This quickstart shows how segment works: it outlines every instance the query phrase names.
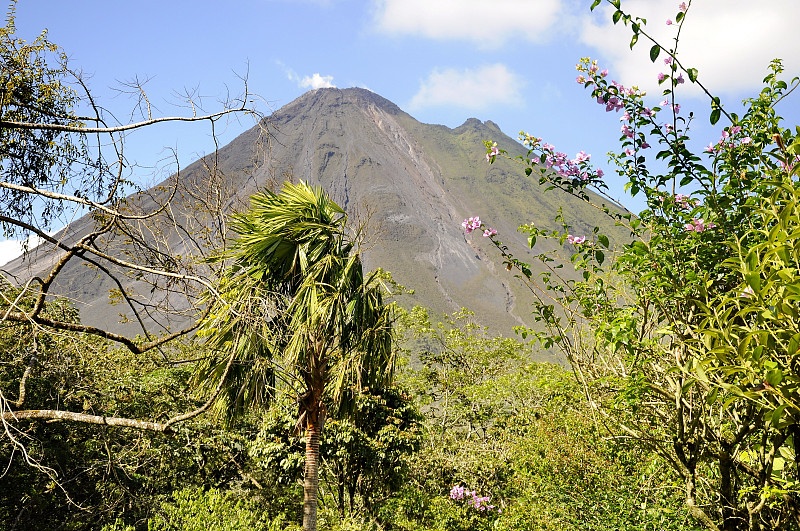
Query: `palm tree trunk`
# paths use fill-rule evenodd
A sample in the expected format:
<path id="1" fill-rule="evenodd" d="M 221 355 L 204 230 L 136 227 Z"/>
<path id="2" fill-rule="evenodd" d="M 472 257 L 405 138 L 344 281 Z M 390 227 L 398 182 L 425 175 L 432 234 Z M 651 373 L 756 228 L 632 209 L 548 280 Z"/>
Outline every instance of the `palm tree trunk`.
<path id="1" fill-rule="evenodd" d="M 321 427 L 319 421 L 319 411 L 308 411 L 307 416 L 306 445 L 304 479 L 304 498 L 303 521 L 303 531 L 317 531 L 317 511 L 318 505 L 317 501 L 319 458 L 319 444 Z"/>

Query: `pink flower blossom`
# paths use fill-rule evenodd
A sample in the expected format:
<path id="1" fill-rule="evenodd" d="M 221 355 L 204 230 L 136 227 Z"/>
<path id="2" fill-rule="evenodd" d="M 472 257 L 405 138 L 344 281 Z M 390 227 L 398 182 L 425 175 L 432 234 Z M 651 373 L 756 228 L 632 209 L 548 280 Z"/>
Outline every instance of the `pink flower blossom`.
<path id="1" fill-rule="evenodd" d="M 626 148 L 625 151 L 626 156 L 630 156 L 629 157 L 634 155 L 634 151 L 628 148 Z"/>
<path id="2" fill-rule="evenodd" d="M 646 149 L 651 147 L 650 144 L 645 141 L 643 141 L 640 146 L 641 149 Z"/>
<path id="3" fill-rule="evenodd" d="M 634 132 L 627 124 L 623 124 L 621 128 L 621 131 L 624 135 L 625 136 L 629 138 L 633 138 L 634 134 Z"/>
<path id="4" fill-rule="evenodd" d="M 606 69 L 605 69 L 600 72 L 601 77 L 605 78 L 608 74 L 608 70 Z"/>
<path id="5" fill-rule="evenodd" d="M 490 152 L 486 154 L 486 158 L 487 162 L 491 162 L 499 153 L 499 149 L 495 146 L 490 147 Z"/>
<path id="6" fill-rule="evenodd" d="M 497 234 L 497 231 L 494 229 L 490 228 L 485 230 L 484 231 L 483 236 L 485 237 L 489 237 L 493 236 Z"/>
<path id="7" fill-rule="evenodd" d="M 475 216 L 464 220 L 462 223 L 462 227 L 464 228 L 466 234 L 470 234 L 474 230 L 480 229 L 481 225 L 481 221 L 479 217 Z"/>
<path id="8" fill-rule="evenodd" d="M 575 245 L 583 244 L 585 242 L 586 238 L 583 236 L 574 236 L 570 234 L 567 237 L 568 242 Z"/>
<path id="9" fill-rule="evenodd" d="M 751 144 L 753 141 L 751 137 L 747 136 L 742 139 L 742 144 Z"/>
<path id="10" fill-rule="evenodd" d="M 695 232 L 700 233 L 706 230 L 713 228 L 717 226 L 712 222 L 705 223 L 703 218 L 696 218 L 692 220 L 692 222 L 684 225 L 684 230 L 688 232 Z"/>
<path id="11" fill-rule="evenodd" d="M 580 151 L 576 156 L 576 157 L 573 162 L 577 164 L 578 163 L 582 162 L 587 161 L 591 158 L 591 154 L 587 154 L 583 151 Z"/>
<path id="12" fill-rule="evenodd" d="M 576 78 L 576 82 L 579 84 L 583 84 L 586 82 L 586 78 L 582 75 L 581 75 Z"/>
<path id="13" fill-rule="evenodd" d="M 667 19 L 666 24 L 667 26 L 668 24 L 668 26 L 673 24 L 673 21 L 671 19 Z"/>
<path id="14" fill-rule="evenodd" d="M 673 59 L 671 56 L 664 59 L 665 66 L 666 65 L 671 65 L 673 61 Z"/>
<path id="15" fill-rule="evenodd" d="M 627 110 L 626 110 L 620 119 L 620 121 L 628 121 L 628 122 L 632 121 L 632 118 Z"/>
<path id="16" fill-rule="evenodd" d="M 679 4 L 679 9 L 680 11 L 685 13 L 686 12 L 688 8 L 686 3 L 685 2 L 681 2 L 683 3 Z"/>
<path id="17" fill-rule="evenodd" d="M 676 84 L 682 84 L 685 82 L 683 77 L 682 74 L 679 74 L 675 81 L 676 81 Z"/>
<path id="18" fill-rule="evenodd" d="M 598 168 L 595 173 L 598 178 L 602 178 L 604 175 L 604 174 L 603 170 Z"/>
<path id="19" fill-rule="evenodd" d="M 676 194 L 674 197 L 675 203 L 682 208 L 687 209 L 694 204 L 689 195 L 680 194 Z"/>
<path id="20" fill-rule="evenodd" d="M 673 104 L 673 109 L 676 114 L 678 114 L 680 111 L 680 106 L 679 104 L 675 104 L 674 106 Z"/>
<path id="21" fill-rule="evenodd" d="M 661 82 L 666 78 L 666 75 L 663 73 L 659 73 L 657 77 L 658 77 L 658 81 Z"/>

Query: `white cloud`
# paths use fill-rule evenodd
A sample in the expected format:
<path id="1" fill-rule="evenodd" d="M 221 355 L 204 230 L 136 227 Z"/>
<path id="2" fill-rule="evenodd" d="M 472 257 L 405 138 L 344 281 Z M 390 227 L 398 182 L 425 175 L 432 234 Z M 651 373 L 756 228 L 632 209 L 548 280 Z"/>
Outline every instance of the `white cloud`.
<path id="1" fill-rule="evenodd" d="M 318 73 L 314 73 L 313 75 L 300 77 L 295 71 L 284 64 L 280 61 L 276 61 L 276 64 L 284 70 L 288 79 L 296 83 L 301 88 L 308 88 L 312 89 L 325 88 L 336 88 L 336 86 L 333 82 L 333 76 L 323 76 Z"/>
<path id="2" fill-rule="evenodd" d="M 321 88 L 336 88 L 336 86 L 333 82 L 333 76 L 322 76 L 318 73 L 315 73 L 311 76 L 306 76 L 301 80 L 299 82 L 299 87 L 304 88 L 318 89 Z"/>
<path id="3" fill-rule="evenodd" d="M 541 42 L 547 39 L 549 31 L 559 20 L 563 0 L 376 0 L 375 20 L 378 30 L 390 34 L 400 35 L 405 34 L 422 36 L 434 39 L 454 39 L 474 41 L 483 48 L 496 48 L 513 39 L 520 37 L 530 41 Z"/>
<path id="4" fill-rule="evenodd" d="M 412 110 L 435 106 L 452 106 L 475 110 L 483 110 L 499 104 L 519 105 L 522 100 L 520 90 L 524 83 L 520 77 L 500 63 L 484 66 L 474 70 L 470 69 L 459 70 L 450 68 L 442 70 L 435 69 L 424 82 L 408 106 Z"/>
<path id="5" fill-rule="evenodd" d="M 22 255 L 23 251 L 23 242 L 26 240 L 6 240 L 4 241 L 0 241 L 0 266 L 2 266 L 14 259 Z M 34 235 L 30 237 L 29 236 L 27 245 L 28 249 L 32 249 L 39 245 L 43 240 L 37 236 Z M 51 232 L 50 236 L 56 232 Z"/>
<path id="6" fill-rule="evenodd" d="M 800 3 L 795 0 L 771 0 L 767 2 L 753 2 L 749 0 L 707 0 L 692 3 L 681 31 L 678 53 L 681 64 L 699 70 L 699 80 L 714 93 L 721 94 L 756 90 L 766 74 L 769 62 L 775 58 L 783 58 L 788 79 L 800 74 L 800 33 L 796 28 L 800 15 Z M 642 36 L 632 52 L 627 45 L 632 35 L 631 30 L 620 22 L 615 27 L 611 20 L 612 8 L 596 9 L 595 16 L 583 18 L 581 41 L 599 49 L 613 62 L 609 66 L 613 78 L 625 84 L 636 84 L 652 93 L 659 91 L 656 79 L 658 72 L 666 72 L 662 54 L 653 65 L 649 59 L 648 52 L 652 44 Z M 666 19 L 675 20 L 678 2 L 659 0 L 628 0 L 623 4 L 626 12 L 645 18 L 649 22 L 644 28 L 663 45 L 669 47 L 673 46 L 677 25 L 666 26 Z M 700 94 L 700 89 L 687 83 L 685 87 L 689 93 Z"/>

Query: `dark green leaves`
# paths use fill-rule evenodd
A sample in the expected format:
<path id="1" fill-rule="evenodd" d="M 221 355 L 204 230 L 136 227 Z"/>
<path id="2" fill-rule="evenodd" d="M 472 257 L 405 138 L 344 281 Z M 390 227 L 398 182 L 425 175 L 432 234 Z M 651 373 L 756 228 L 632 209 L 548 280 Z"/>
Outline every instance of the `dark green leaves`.
<path id="1" fill-rule="evenodd" d="M 655 45 L 651 47 L 649 55 L 651 60 L 651 62 L 655 62 L 658 57 L 660 53 L 661 48 L 660 45 L 656 44 Z"/>

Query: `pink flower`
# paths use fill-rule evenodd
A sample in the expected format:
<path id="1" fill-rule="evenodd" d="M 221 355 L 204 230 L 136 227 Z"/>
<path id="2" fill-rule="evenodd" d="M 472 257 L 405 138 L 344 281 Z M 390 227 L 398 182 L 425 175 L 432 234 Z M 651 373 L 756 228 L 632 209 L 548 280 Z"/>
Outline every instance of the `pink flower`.
<path id="1" fill-rule="evenodd" d="M 632 117 L 630 115 L 627 110 L 626 110 L 620 119 L 620 121 L 628 121 L 628 122 L 632 121 Z"/>
<path id="2" fill-rule="evenodd" d="M 676 79 L 676 84 L 682 84 L 685 82 L 683 77 L 680 73 Z"/>
<path id="3" fill-rule="evenodd" d="M 634 151 L 628 148 L 624 150 L 626 151 L 625 152 L 626 156 L 632 156 L 634 155 Z"/>
<path id="4" fill-rule="evenodd" d="M 672 64 L 673 59 L 671 56 L 664 59 L 664 61 L 665 65 L 669 65 Z"/>
<path id="5" fill-rule="evenodd" d="M 602 178 L 604 175 L 604 174 L 603 170 L 598 168 L 596 171 L 596 175 L 598 178 Z"/>
<path id="6" fill-rule="evenodd" d="M 584 84 L 586 82 L 586 78 L 582 75 L 581 75 L 576 78 L 576 82 L 580 84 Z"/>
<path id="7" fill-rule="evenodd" d="M 570 234 L 571 235 L 568 235 L 567 239 L 571 244 L 578 245 L 584 243 L 586 239 L 584 236 L 574 236 Z"/>
<path id="8" fill-rule="evenodd" d="M 661 82 L 666 78 L 666 75 L 663 73 L 659 73 L 657 77 L 658 77 L 658 81 Z"/>
<path id="9" fill-rule="evenodd" d="M 685 2 L 681 2 L 683 3 L 679 4 L 679 10 L 682 12 L 686 12 L 688 8 L 686 3 Z"/>
<path id="10" fill-rule="evenodd" d="M 741 144 L 748 144 L 752 143 L 752 138 L 748 136 L 749 137 L 744 137 L 741 142 L 743 143 Z"/>
<path id="11" fill-rule="evenodd" d="M 675 203 L 681 207 L 681 208 L 688 209 L 693 203 L 691 200 L 689 195 L 680 194 L 676 194 L 674 197 Z"/>
<path id="12" fill-rule="evenodd" d="M 495 146 L 490 147 L 490 152 L 486 154 L 486 158 L 487 162 L 491 162 L 499 153 L 499 149 Z"/>
<path id="13" fill-rule="evenodd" d="M 474 230 L 480 229 L 481 225 L 480 217 L 475 216 L 464 220 L 462 223 L 462 227 L 464 228 L 466 234 L 470 234 Z"/>
<path id="14" fill-rule="evenodd" d="M 674 106 L 673 104 L 673 109 L 676 114 L 678 114 L 680 111 L 680 106 L 679 104 L 675 104 Z"/>
<path id="15" fill-rule="evenodd" d="M 621 131 L 624 135 L 625 136 L 629 138 L 633 138 L 634 134 L 633 130 L 626 124 L 622 124 Z"/>
<path id="16" fill-rule="evenodd" d="M 730 129 L 730 134 L 735 135 L 739 133 L 742 129 L 742 127 L 737 125 L 738 126 L 732 126 Z"/>
<path id="17" fill-rule="evenodd" d="M 712 222 L 705 223 L 702 218 L 696 218 L 692 220 L 692 222 L 684 225 L 684 230 L 688 232 L 695 232 L 700 233 L 706 230 L 716 227 L 716 225 Z"/>
<path id="18" fill-rule="evenodd" d="M 640 148 L 642 149 L 646 149 L 652 147 L 645 141 L 641 143 Z"/>
<path id="19" fill-rule="evenodd" d="M 608 70 L 606 69 L 605 69 L 600 72 L 601 77 L 605 78 L 608 74 Z"/>
<path id="20" fill-rule="evenodd" d="M 484 231 L 483 236 L 485 237 L 489 237 L 493 236 L 497 234 L 497 231 L 494 229 L 490 228 L 485 230 Z"/>
<path id="21" fill-rule="evenodd" d="M 666 24 L 667 26 L 668 24 L 668 26 L 673 24 L 673 21 L 671 19 L 667 19 Z"/>

